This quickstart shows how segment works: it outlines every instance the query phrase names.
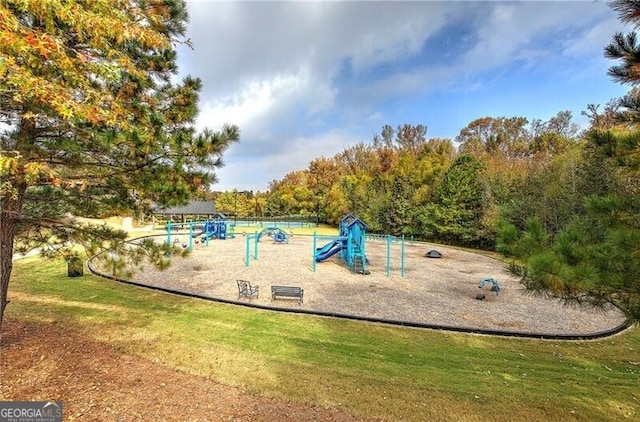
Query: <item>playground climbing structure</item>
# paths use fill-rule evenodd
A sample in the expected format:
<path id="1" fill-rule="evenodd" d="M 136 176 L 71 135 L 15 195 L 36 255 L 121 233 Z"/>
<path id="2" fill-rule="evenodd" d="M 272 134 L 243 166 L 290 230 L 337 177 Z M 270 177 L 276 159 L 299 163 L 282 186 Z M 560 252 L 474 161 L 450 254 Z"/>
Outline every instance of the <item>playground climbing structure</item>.
<path id="1" fill-rule="evenodd" d="M 227 237 L 227 223 L 223 220 L 218 220 L 214 221 L 206 221 L 202 227 L 202 231 L 191 235 L 195 238 L 202 237 L 202 241 L 209 239 L 218 239 L 225 240 Z"/>
<path id="2" fill-rule="evenodd" d="M 166 227 L 167 233 L 167 245 L 180 244 L 185 248 L 193 249 L 194 239 L 196 243 L 208 244 L 209 239 L 218 239 L 222 240 L 235 237 L 234 226 L 229 224 L 222 218 L 218 218 L 202 222 L 178 223 L 168 222 Z M 172 240 L 172 232 L 175 230 L 179 232 L 184 231 L 186 227 L 189 232 L 188 239 L 188 243 L 181 243 L 180 238 L 176 236 Z"/>
<path id="3" fill-rule="evenodd" d="M 264 229 L 258 234 L 257 241 L 259 241 L 264 236 L 268 236 L 272 238 L 275 243 L 289 243 L 289 235 L 283 230 L 277 227 L 270 227 Z"/>
<path id="4" fill-rule="evenodd" d="M 365 246 L 366 232 L 368 228 L 366 224 L 352 214 L 349 214 L 342 218 L 339 227 L 339 236 L 324 246 L 316 250 L 314 258 L 316 262 L 322 262 L 337 254 L 342 262 L 344 262 L 351 271 L 360 274 L 370 274 L 366 267 L 368 263 L 365 252 Z"/>

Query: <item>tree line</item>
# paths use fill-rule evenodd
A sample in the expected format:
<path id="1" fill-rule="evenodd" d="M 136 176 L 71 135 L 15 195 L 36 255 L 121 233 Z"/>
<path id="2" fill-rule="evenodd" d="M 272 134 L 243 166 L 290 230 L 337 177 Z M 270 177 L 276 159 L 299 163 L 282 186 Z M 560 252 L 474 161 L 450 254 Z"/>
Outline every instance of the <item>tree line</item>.
<path id="1" fill-rule="evenodd" d="M 577 173 L 569 180 L 565 175 L 586 166 L 584 151 L 587 144 L 586 135 L 573 120 L 571 112 L 561 111 L 547 121 L 532 120 L 522 117 L 487 117 L 476 119 L 463 128 L 455 139 L 427 138 L 427 126 L 405 124 L 394 127 L 386 125 L 370 140 L 345 149 L 332 157 L 323 157 L 312 160 L 306 169 L 294 171 L 270 183 L 268 192 L 219 192 L 215 195 L 217 207 L 230 213 L 253 216 L 309 215 L 329 224 L 337 224 L 345 213 L 354 213 L 367 222 L 372 231 L 474 247 L 494 247 L 497 222 L 501 216 L 519 211 L 521 219 L 534 212 L 543 217 L 545 226 L 554 231 L 572 214 L 580 197 L 591 191 L 587 185 L 578 186 Z"/>

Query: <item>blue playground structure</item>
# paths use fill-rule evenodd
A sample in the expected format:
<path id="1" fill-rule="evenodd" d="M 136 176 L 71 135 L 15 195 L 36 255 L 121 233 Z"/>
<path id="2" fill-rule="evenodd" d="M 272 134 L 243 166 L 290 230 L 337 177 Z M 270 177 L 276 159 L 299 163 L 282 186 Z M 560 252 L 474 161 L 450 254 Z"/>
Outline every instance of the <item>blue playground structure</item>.
<path id="1" fill-rule="evenodd" d="M 210 239 L 219 239 L 223 240 L 235 237 L 234 229 L 234 225 L 228 225 L 222 217 L 217 219 L 204 222 L 176 223 L 168 222 L 166 227 L 167 233 L 167 245 L 181 244 L 183 248 L 193 249 L 194 239 L 201 238 L 201 244 L 206 245 Z M 181 243 L 179 237 L 175 237 L 172 242 L 172 232 L 175 230 L 180 231 L 188 227 L 189 235 L 189 243 Z M 195 240 L 196 244 L 200 243 L 200 240 Z"/>
<path id="2" fill-rule="evenodd" d="M 270 227 L 262 230 L 257 236 L 257 241 L 260 241 L 261 237 L 266 235 L 272 238 L 275 243 L 289 243 L 289 235 L 283 230 L 278 227 Z"/>
<path id="3" fill-rule="evenodd" d="M 499 295 L 500 287 L 498 280 L 490 277 L 487 277 L 480 280 L 479 283 L 478 287 L 479 291 L 476 295 L 476 299 L 479 300 L 484 300 L 486 296 L 482 293 L 482 289 L 486 283 L 491 285 L 490 290 L 491 291 L 495 292 L 497 297 Z"/>
<path id="4" fill-rule="evenodd" d="M 367 225 L 351 213 L 342 218 L 339 228 L 339 237 L 322 247 L 316 249 L 314 256 L 315 262 L 322 262 L 339 253 L 340 260 L 344 262 L 351 271 L 362 274 L 370 274 L 366 269 L 368 262 L 365 253 L 365 244 Z"/>
<path id="5" fill-rule="evenodd" d="M 201 228 L 201 232 L 192 234 L 192 238 L 197 238 L 202 237 L 203 241 L 210 239 L 218 239 L 225 240 L 227 237 L 227 226 L 225 220 L 221 220 L 217 221 L 207 221 Z"/>

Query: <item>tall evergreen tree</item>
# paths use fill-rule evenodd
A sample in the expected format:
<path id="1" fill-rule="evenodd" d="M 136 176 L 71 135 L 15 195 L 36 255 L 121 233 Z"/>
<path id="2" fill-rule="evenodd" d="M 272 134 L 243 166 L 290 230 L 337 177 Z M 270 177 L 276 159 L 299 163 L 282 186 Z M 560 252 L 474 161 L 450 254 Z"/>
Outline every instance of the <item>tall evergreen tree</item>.
<path id="1" fill-rule="evenodd" d="M 90 1 L 4 0 L 0 5 L 0 323 L 6 307 L 13 252 L 41 247 L 46 256 L 69 255 L 73 244 L 80 243 L 92 254 L 107 244 L 118 248 L 118 256 L 136 261 L 144 254 L 158 265 L 166 265 L 163 252 L 150 242 L 134 250 L 127 247 L 124 233 L 112 231 L 103 226 L 81 226 L 67 216 L 99 217 L 119 212 L 145 212 L 153 202 L 170 205 L 183 203 L 216 180 L 214 170 L 222 164 L 222 154 L 230 143 L 238 140 L 239 132 L 236 126 L 226 126 L 219 132 L 207 130 L 197 134 L 194 127 L 201 81 L 187 76 L 181 83 L 172 83 L 172 77 L 177 72 L 175 44 L 183 42 L 187 20 L 186 6 L 183 0 L 98 0 Z"/>
<path id="2" fill-rule="evenodd" d="M 392 183 L 389 198 L 389 203 L 384 216 L 383 225 L 385 232 L 395 235 L 408 235 L 413 234 L 412 227 L 414 226 L 413 211 L 412 212 L 413 205 L 411 200 L 415 190 L 415 186 L 411 185 L 404 175 L 396 175 Z"/>
<path id="3" fill-rule="evenodd" d="M 481 180 L 482 165 L 477 158 L 470 155 L 461 155 L 454 162 L 444 175 L 444 179 L 437 189 L 435 202 L 424 208 L 420 217 L 429 237 L 435 239 L 449 243 L 471 246 L 482 246 L 481 231 L 481 222 L 483 211 L 483 188 Z"/>

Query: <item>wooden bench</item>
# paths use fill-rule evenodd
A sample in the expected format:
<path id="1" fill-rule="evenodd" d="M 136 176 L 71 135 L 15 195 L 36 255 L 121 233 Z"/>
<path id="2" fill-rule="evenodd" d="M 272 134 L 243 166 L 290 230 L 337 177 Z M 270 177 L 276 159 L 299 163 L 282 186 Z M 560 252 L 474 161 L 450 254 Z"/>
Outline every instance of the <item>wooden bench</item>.
<path id="1" fill-rule="evenodd" d="M 303 297 L 304 291 L 301 287 L 283 286 L 271 286 L 272 299 L 284 298 L 291 299 L 298 299 L 298 301 L 301 305 L 303 302 Z"/>
<path id="2" fill-rule="evenodd" d="M 254 296 L 258 299 L 259 291 L 259 286 L 251 286 L 251 283 L 249 281 L 241 280 L 237 280 L 238 290 L 239 292 L 239 296 L 249 297 L 249 298 Z"/>

